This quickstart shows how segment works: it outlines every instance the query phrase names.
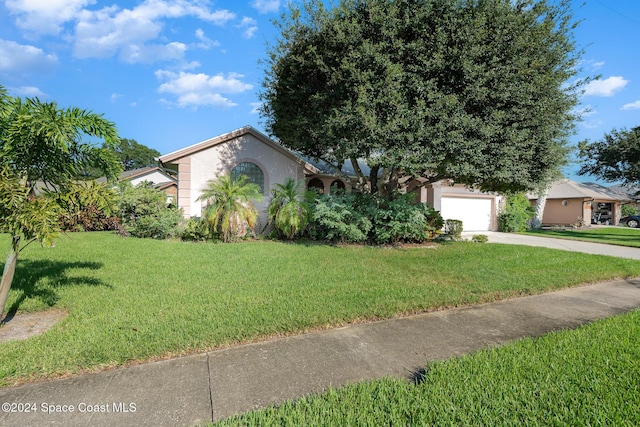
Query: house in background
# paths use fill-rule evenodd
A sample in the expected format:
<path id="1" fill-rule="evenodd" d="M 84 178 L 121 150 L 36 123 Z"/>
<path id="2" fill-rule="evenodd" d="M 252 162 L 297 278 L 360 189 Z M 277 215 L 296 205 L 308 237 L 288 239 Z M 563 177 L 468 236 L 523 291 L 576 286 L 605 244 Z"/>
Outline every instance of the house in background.
<path id="1" fill-rule="evenodd" d="M 565 179 L 554 183 L 548 192 L 542 221 L 543 225 L 572 225 L 582 222 L 586 225 L 595 224 L 605 224 L 618 225 L 621 215 L 621 205 L 632 202 L 627 196 L 603 186 L 593 183 L 581 183 Z M 536 203 L 537 195 L 529 194 L 529 198 L 532 204 Z"/>
<path id="2" fill-rule="evenodd" d="M 201 216 L 206 203 L 198 199 L 209 181 L 221 175 L 246 175 L 250 181 L 259 185 L 264 197 L 263 201 L 255 204 L 261 214 L 260 219 L 262 225 L 266 223 L 266 210 L 271 194 L 270 190 L 276 183 L 283 183 L 289 178 L 296 180 L 304 180 L 307 188 L 322 194 L 329 194 L 337 189 L 350 191 L 351 187 L 349 181 L 331 173 L 320 165 L 314 164 L 287 150 L 254 128 L 247 126 L 164 155 L 159 158 L 160 166 L 177 176 L 177 206 L 182 209 L 186 217 Z M 497 230 L 497 211 L 500 200 L 500 196 L 473 191 L 461 186 L 442 182 L 421 186 L 414 186 L 417 201 L 426 203 L 440 211 L 444 219 L 458 219 L 463 221 L 463 227 L 465 231 Z"/>
<path id="3" fill-rule="evenodd" d="M 152 187 L 164 191 L 167 195 L 167 204 L 175 204 L 177 199 L 178 190 L 176 177 L 171 174 L 167 171 L 157 166 L 149 166 L 151 167 L 140 168 L 122 172 L 118 178 L 118 182 L 125 181 L 129 181 L 134 186 L 144 182 L 152 183 Z M 102 182 L 106 182 L 106 178 L 99 178 L 95 181 Z"/>

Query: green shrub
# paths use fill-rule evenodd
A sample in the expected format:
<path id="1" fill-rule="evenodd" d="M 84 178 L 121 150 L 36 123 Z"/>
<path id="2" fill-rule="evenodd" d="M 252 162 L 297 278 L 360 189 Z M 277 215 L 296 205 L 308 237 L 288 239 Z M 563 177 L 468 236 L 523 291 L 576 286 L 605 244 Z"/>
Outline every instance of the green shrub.
<path id="1" fill-rule="evenodd" d="M 444 221 L 444 233 L 449 239 L 457 241 L 462 239 L 463 224 L 462 220 L 448 219 Z"/>
<path id="2" fill-rule="evenodd" d="M 165 192 L 153 188 L 146 184 L 141 184 L 135 187 L 128 182 L 121 182 L 118 187 L 118 198 L 117 203 L 120 219 L 125 229 L 131 236 L 143 238 L 165 239 L 179 236 L 183 233 L 181 228 L 184 221 L 182 211 L 172 206 L 167 206 L 167 197 Z"/>
<path id="3" fill-rule="evenodd" d="M 443 223 L 440 213 L 427 205 L 420 203 L 414 203 L 412 194 L 403 195 L 391 201 L 372 195 L 355 193 L 347 194 L 338 193 L 324 196 L 317 199 L 313 206 L 313 218 L 310 228 L 311 237 L 317 240 L 322 240 L 348 242 L 362 242 L 366 241 L 376 244 L 385 244 L 403 242 L 423 242 L 434 238 L 441 230 Z"/>
<path id="4" fill-rule="evenodd" d="M 474 235 L 471 240 L 474 242 L 479 243 L 487 243 L 488 241 L 488 236 L 483 234 L 477 234 L 479 235 Z"/>
<path id="5" fill-rule="evenodd" d="M 498 215 L 498 221 L 499 231 L 506 232 L 519 232 L 526 231 L 529 227 L 532 218 L 535 212 L 528 199 L 524 194 L 516 194 L 507 197 L 505 209 Z"/>
<path id="6" fill-rule="evenodd" d="M 185 241 L 195 241 L 200 242 L 210 240 L 214 237 L 209 224 L 205 221 L 199 218 L 195 217 L 191 217 L 186 224 L 183 231 L 182 230 L 181 239 Z"/>
<path id="7" fill-rule="evenodd" d="M 423 242 L 432 238 L 442 226 L 442 218 L 438 212 L 424 204 L 413 202 L 414 194 L 407 194 L 391 201 L 375 198 L 371 205 L 369 213 L 373 224 L 371 240 L 375 243 L 382 244 L 404 242 Z"/>
<path id="8" fill-rule="evenodd" d="M 54 200 L 61 210 L 60 217 L 60 228 L 64 231 L 103 231 L 118 230 L 120 226 L 118 217 L 114 215 L 116 207 L 116 193 L 106 185 L 91 181 L 71 181 L 59 190 L 46 191 L 46 196 Z"/>
<path id="9" fill-rule="evenodd" d="M 628 216 L 637 215 L 639 211 L 638 210 L 634 205 L 628 204 L 624 204 L 626 205 L 622 205 L 621 212 L 622 217 Z"/>
<path id="10" fill-rule="evenodd" d="M 371 220 L 356 210 L 354 206 L 355 194 L 345 194 L 343 195 L 325 195 L 317 198 L 313 206 L 313 213 L 312 220 L 310 224 L 310 235 L 314 240 L 337 241 L 344 243 L 351 242 L 363 242 L 367 240 L 368 234 L 372 227 Z"/>

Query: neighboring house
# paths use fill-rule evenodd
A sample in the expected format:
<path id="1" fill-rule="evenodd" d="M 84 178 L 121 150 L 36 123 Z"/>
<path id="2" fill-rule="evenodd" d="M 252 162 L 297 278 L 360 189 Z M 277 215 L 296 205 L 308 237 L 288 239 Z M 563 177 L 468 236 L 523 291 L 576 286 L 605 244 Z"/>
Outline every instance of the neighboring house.
<path id="1" fill-rule="evenodd" d="M 581 183 L 565 179 L 554 183 L 548 192 L 542 221 L 543 225 L 572 225 L 582 222 L 586 225 L 593 224 L 607 224 L 618 225 L 621 215 L 621 205 L 630 202 L 627 196 L 595 183 Z M 529 199 L 533 205 L 537 199 L 537 195 L 530 194 Z"/>
<path id="2" fill-rule="evenodd" d="M 317 191 L 322 194 L 328 194 L 337 189 L 351 190 L 349 182 L 331 173 L 320 165 L 315 165 L 287 150 L 263 134 L 251 127 L 247 126 L 162 156 L 158 159 L 162 167 L 175 173 L 177 177 L 177 203 L 187 217 L 201 215 L 206 203 L 198 199 L 209 180 L 227 174 L 248 176 L 250 181 L 259 185 L 264 196 L 263 201 L 255 204 L 261 213 L 260 219 L 263 226 L 266 222 L 266 207 L 270 199 L 270 189 L 277 183 L 284 183 L 288 177 L 297 180 L 305 180 L 306 187 Z M 500 201 L 499 196 L 469 190 L 462 186 L 436 183 L 416 188 L 418 201 L 428 204 L 441 212 L 445 219 L 459 219 L 463 221 L 463 227 L 465 231 L 497 230 L 497 212 Z"/>
<path id="3" fill-rule="evenodd" d="M 167 171 L 157 166 L 151 166 L 122 172 L 118 177 L 118 181 L 128 181 L 135 186 L 141 183 L 146 182 L 151 183 L 152 187 L 164 191 L 167 195 L 167 204 L 175 204 L 177 199 L 178 190 L 177 185 L 177 179 Z M 106 182 L 106 178 L 98 178 L 97 182 Z"/>
<path id="4" fill-rule="evenodd" d="M 615 185 L 608 188 L 612 190 L 629 199 L 629 204 L 633 206 L 636 210 L 636 212 L 640 212 L 640 187 L 619 185 Z"/>

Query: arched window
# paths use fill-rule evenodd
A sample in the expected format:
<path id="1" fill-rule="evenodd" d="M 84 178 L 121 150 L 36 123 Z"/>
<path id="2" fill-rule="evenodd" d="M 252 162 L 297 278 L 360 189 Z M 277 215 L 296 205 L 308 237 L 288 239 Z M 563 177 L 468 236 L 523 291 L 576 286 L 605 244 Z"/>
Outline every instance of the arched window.
<path id="1" fill-rule="evenodd" d="M 330 188 L 331 193 L 334 193 L 340 191 L 344 191 L 345 189 L 345 184 L 343 181 L 339 180 L 335 180 L 331 183 Z"/>
<path id="2" fill-rule="evenodd" d="M 241 162 L 231 170 L 231 176 L 234 181 L 243 175 L 247 177 L 249 182 L 256 184 L 260 187 L 261 193 L 264 193 L 264 174 L 259 166 L 253 163 L 249 162 Z"/>
<path id="3" fill-rule="evenodd" d="M 317 178 L 313 178 L 308 182 L 307 189 L 310 190 L 315 191 L 319 194 L 323 194 L 324 192 L 324 184 L 321 180 Z"/>

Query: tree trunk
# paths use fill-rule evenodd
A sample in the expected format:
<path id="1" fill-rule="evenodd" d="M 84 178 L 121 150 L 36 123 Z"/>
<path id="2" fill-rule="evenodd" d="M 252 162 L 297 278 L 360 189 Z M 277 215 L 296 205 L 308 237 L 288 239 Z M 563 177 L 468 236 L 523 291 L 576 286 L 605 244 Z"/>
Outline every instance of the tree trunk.
<path id="1" fill-rule="evenodd" d="M 4 311 L 9 291 L 11 287 L 14 276 L 19 251 L 20 237 L 19 235 L 14 235 L 12 239 L 11 248 L 6 260 L 0 284 L 0 319 L 2 318 L 2 314 Z"/>
<path id="2" fill-rule="evenodd" d="M 532 229 L 538 230 L 542 228 L 542 224 L 544 209 L 546 204 L 548 189 L 544 188 L 546 189 L 539 191 L 535 207 L 535 214 L 531 226 Z"/>

